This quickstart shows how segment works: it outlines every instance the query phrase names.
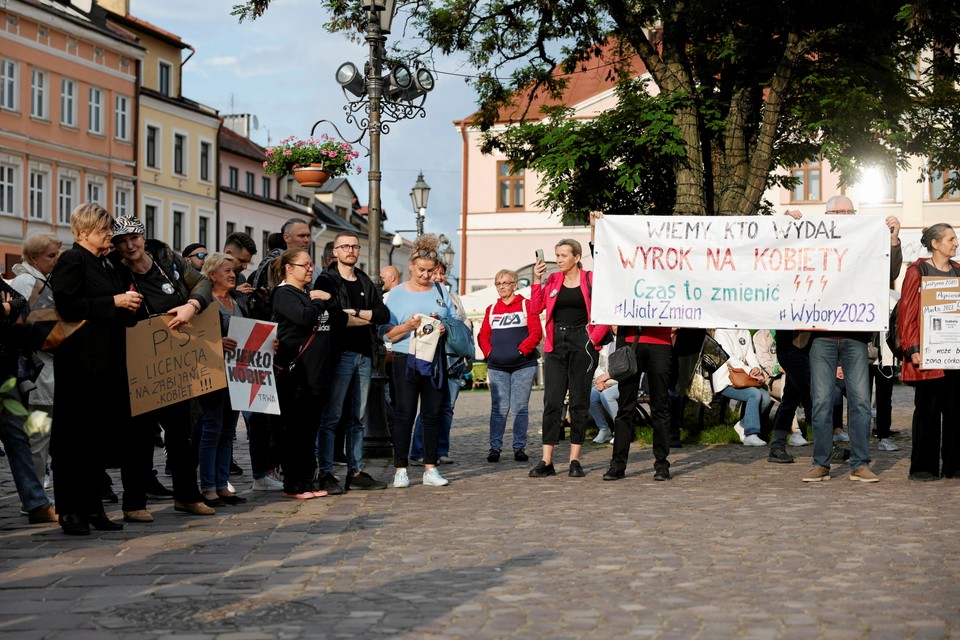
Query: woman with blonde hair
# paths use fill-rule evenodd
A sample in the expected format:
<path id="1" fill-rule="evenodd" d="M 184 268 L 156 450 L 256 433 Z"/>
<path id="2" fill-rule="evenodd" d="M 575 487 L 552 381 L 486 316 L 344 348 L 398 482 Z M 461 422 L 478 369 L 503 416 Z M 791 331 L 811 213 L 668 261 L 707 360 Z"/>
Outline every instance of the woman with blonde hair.
<path id="1" fill-rule="evenodd" d="M 85 323 L 59 347 L 54 364 L 54 411 L 51 446 L 55 497 L 61 527 L 67 535 L 90 535 L 90 526 L 99 530 L 120 530 L 124 525 L 110 521 L 104 511 L 100 493 L 101 478 L 109 458 L 121 440 L 119 431 L 129 420 L 129 394 L 126 376 L 125 328 L 141 305 L 144 296 L 137 292 L 124 290 L 116 271 L 103 257 L 111 248 L 114 219 L 105 209 L 95 203 L 84 203 L 71 213 L 71 228 L 75 242 L 57 261 L 52 273 L 53 293 L 57 312 L 66 321 Z M 85 410 L 93 401 L 97 411 Z"/>

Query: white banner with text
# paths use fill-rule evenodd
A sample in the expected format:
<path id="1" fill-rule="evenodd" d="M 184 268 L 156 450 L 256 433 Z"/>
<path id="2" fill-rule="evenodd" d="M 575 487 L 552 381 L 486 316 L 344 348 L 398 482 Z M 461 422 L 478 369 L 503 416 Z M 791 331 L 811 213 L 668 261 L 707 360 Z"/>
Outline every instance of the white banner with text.
<path id="1" fill-rule="evenodd" d="M 890 233 L 881 216 L 808 215 L 798 220 L 780 215 L 713 217 L 669 216 L 607 216 L 597 221 L 591 318 L 599 324 L 716 328 L 783 329 L 819 329 L 841 331 L 878 331 L 887 329 L 889 310 Z"/>

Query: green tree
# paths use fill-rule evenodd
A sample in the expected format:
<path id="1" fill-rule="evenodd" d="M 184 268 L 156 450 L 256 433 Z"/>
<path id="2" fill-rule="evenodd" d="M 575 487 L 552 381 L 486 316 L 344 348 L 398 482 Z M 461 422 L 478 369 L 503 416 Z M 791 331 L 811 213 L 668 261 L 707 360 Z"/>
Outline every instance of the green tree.
<path id="1" fill-rule="evenodd" d="M 960 180 L 951 170 L 960 166 L 960 98 L 956 87 L 959 78 L 960 6 L 953 0 L 924 0 L 911 4 L 890 0 L 805 1 L 779 0 L 400 0 L 419 55 L 464 53 L 480 72 L 473 82 L 479 98 L 475 124 L 486 132 L 485 149 L 501 149 L 516 168 L 532 168 L 543 175 L 541 204 L 571 219 L 583 219 L 590 210 L 695 215 L 753 214 L 766 208 L 761 195 L 771 184 L 791 182 L 773 172 L 822 155 L 848 183 L 867 164 L 904 167 L 912 154 L 929 159 L 924 171 L 945 172 L 956 189 Z M 560 98 L 572 72 L 601 61 L 618 80 L 619 106 L 591 122 L 571 121 L 558 105 L 534 112 L 528 106 Z M 328 30 L 355 32 L 363 17 L 359 1 L 322 0 L 331 12 Z M 251 0 L 234 8 L 240 18 L 260 16 L 271 0 Z M 630 70 L 637 55 L 649 75 L 639 81 Z M 503 132 L 493 126 L 507 121 L 516 125 Z"/>

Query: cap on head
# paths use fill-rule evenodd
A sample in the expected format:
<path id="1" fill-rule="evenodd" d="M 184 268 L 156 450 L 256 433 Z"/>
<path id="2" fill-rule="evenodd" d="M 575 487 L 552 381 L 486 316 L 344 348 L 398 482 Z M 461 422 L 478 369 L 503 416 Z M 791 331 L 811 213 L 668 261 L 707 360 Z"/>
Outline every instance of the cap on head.
<path id="1" fill-rule="evenodd" d="M 130 216 L 122 216 L 115 219 L 113 227 L 113 234 L 114 238 L 129 234 L 134 234 L 145 235 L 145 227 L 142 221 L 137 218 Z"/>
<path id="2" fill-rule="evenodd" d="M 205 248 L 205 245 L 201 243 L 193 243 L 186 246 L 182 252 L 182 257 L 188 257 L 198 249 L 201 248 Z"/>

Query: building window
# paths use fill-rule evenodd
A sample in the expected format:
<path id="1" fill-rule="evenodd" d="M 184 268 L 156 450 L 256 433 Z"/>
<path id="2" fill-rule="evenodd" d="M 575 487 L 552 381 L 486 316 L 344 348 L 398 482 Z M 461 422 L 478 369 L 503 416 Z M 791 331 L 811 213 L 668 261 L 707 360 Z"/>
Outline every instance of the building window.
<path id="1" fill-rule="evenodd" d="M 174 167 L 174 173 L 181 175 L 185 175 L 186 171 L 185 170 L 184 155 L 186 144 L 186 136 L 182 134 L 174 134 L 174 141 L 173 157 Z"/>
<path id="2" fill-rule="evenodd" d="M 149 204 L 144 207 L 145 216 L 144 214 L 145 233 L 147 238 L 156 238 L 156 229 L 157 207 Z"/>
<path id="3" fill-rule="evenodd" d="M 159 131 L 158 127 L 148 125 L 146 129 L 146 166 L 153 168 L 159 168 L 159 157 L 157 145 L 159 136 Z"/>
<path id="4" fill-rule="evenodd" d="M 212 149 L 211 143 L 207 142 L 200 142 L 200 180 L 207 182 L 211 181 L 210 180 L 211 151 Z"/>
<path id="5" fill-rule="evenodd" d="M 115 99 L 115 139 L 126 141 L 129 140 L 129 97 L 117 95 Z"/>
<path id="6" fill-rule="evenodd" d="M 184 213 L 181 211 L 173 211 L 173 240 L 172 245 L 174 250 L 178 251 L 182 251 L 183 245 L 183 227 Z"/>
<path id="7" fill-rule="evenodd" d="M 203 215 L 198 218 L 198 237 L 197 241 L 202 245 L 207 246 L 209 231 L 209 219 Z"/>
<path id="8" fill-rule="evenodd" d="M 262 176 L 262 196 L 265 198 L 271 198 L 271 179 L 267 176 Z"/>
<path id="9" fill-rule="evenodd" d="M 104 198 L 104 186 L 100 181 L 88 180 L 87 185 L 86 201 L 99 204 L 103 206 L 107 205 Z"/>
<path id="10" fill-rule="evenodd" d="M 791 202 L 821 202 L 821 165 L 819 160 L 813 161 L 808 160 L 801 166 L 791 170 L 791 177 L 797 180 L 790 196 Z"/>
<path id="11" fill-rule="evenodd" d="M 951 169 L 946 172 L 946 179 L 944 172 L 931 172 L 930 177 L 930 194 L 931 200 L 940 200 L 953 201 L 960 200 L 960 190 L 955 189 L 947 190 L 946 183 L 950 180 L 956 180 L 958 176 L 958 169 Z"/>
<path id="12" fill-rule="evenodd" d="M 12 60 L 4 59 L 0 59 L 0 108 L 16 111 L 18 107 L 18 64 Z"/>
<path id="13" fill-rule="evenodd" d="M 28 209 L 28 215 L 30 220 L 43 220 L 45 208 L 45 194 L 47 182 L 47 174 L 43 172 L 31 170 L 29 178 Z"/>
<path id="14" fill-rule="evenodd" d="M 523 171 L 512 171 L 509 163 L 505 161 L 498 161 L 497 166 L 498 210 L 503 210 L 522 209 L 524 206 L 524 176 Z"/>
<path id="15" fill-rule="evenodd" d="M 103 119 L 103 90 L 93 87 L 89 87 L 89 104 L 88 106 L 89 132 L 95 134 L 102 135 L 104 126 Z"/>
<path id="16" fill-rule="evenodd" d="M 47 74 L 35 68 L 32 72 L 31 97 L 31 117 L 45 120 L 48 119 L 47 78 Z"/>
<path id="17" fill-rule="evenodd" d="M 255 194 L 255 177 L 254 173 L 250 172 L 246 172 L 245 176 L 246 180 L 246 189 L 247 193 L 251 194 Z"/>
<path id="18" fill-rule="evenodd" d="M 238 188 L 239 173 L 237 167 L 228 167 L 228 187 L 233 190 L 237 190 Z"/>
<path id="19" fill-rule="evenodd" d="M 14 210 L 16 175 L 17 174 L 16 167 L 11 165 L 0 164 L 0 213 L 9 214 L 13 214 Z"/>
<path id="20" fill-rule="evenodd" d="M 76 127 L 77 122 L 76 103 L 76 93 L 77 85 L 76 81 L 64 77 L 61 82 L 61 114 L 60 121 L 62 125 L 70 127 Z"/>
<path id="21" fill-rule="evenodd" d="M 127 187 L 123 186 L 116 186 L 114 193 L 114 209 L 113 214 L 118 217 L 130 215 L 130 206 L 132 198 L 131 190 Z"/>
<path id="22" fill-rule="evenodd" d="M 77 189 L 77 181 L 73 178 L 61 176 L 58 182 L 58 223 L 63 224 L 69 224 L 71 214 L 76 205 L 75 200 Z"/>
<path id="23" fill-rule="evenodd" d="M 269 242 L 270 232 L 266 230 L 262 231 L 262 238 L 261 255 L 266 255 L 269 251 Z"/>
<path id="24" fill-rule="evenodd" d="M 232 222 L 226 222 L 225 225 L 226 235 L 228 236 L 235 232 L 236 225 Z"/>
<path id="25" fill-rule="evenodd" d="M 159 61 L 158 76 L 158 91 L 165 96 L 170 96 L 172 88 L 172 65 L 163 61 Z"/>
<path id="26" fill-rule="evenodd" d="M 244 228 L 244 232 L 253 239 L 254 233 L 254 228 L 250 226 L 246 226 Z"/>

